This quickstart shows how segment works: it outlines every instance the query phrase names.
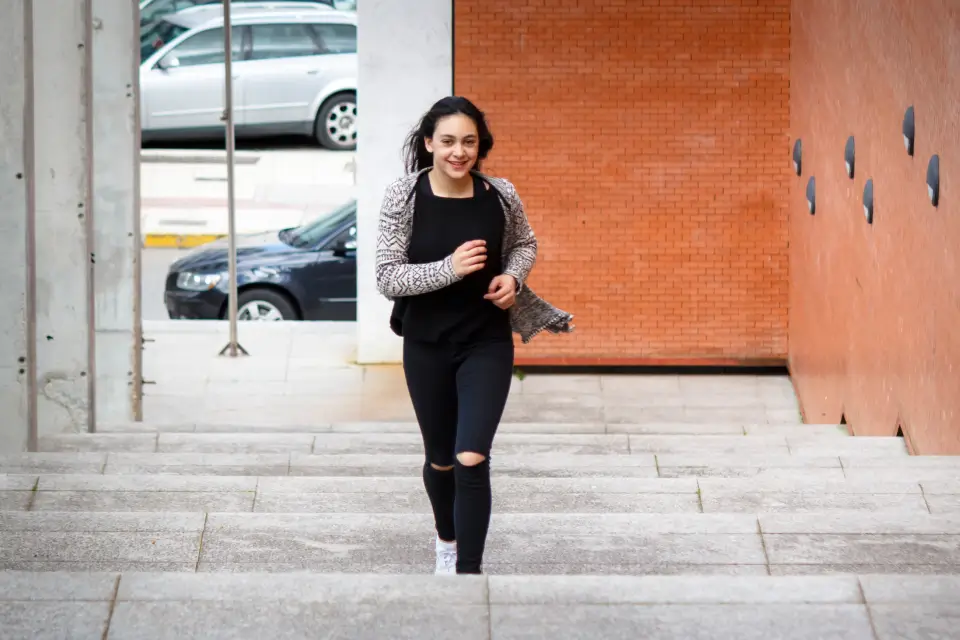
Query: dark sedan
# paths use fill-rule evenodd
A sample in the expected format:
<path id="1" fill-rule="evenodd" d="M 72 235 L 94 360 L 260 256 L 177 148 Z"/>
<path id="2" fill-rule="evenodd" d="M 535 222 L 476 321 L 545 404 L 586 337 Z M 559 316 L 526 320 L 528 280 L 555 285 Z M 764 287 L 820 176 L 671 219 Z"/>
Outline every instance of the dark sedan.
<path id="1" fill-rule="evenodd" d="M 277 321 L 284 320 L 356 320 L 356 201 L 351 202 L 330 214 L 300 227 L 270 232 L 237 236 L 237 271 L 239 320 Z M 227 315 L 228 281 L 228 244 L 225 238 L 192 251 L 170 267 L 166 282 L 165 303 L 171 319 L 225 319 Z"/>

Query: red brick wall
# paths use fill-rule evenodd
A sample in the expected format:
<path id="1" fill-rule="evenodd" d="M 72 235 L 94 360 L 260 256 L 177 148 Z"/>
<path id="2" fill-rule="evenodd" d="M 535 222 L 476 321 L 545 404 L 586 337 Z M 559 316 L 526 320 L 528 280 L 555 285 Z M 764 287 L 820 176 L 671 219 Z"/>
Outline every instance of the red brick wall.
<path id="1" fill-rule="evenodd" d="M 518 351 L 518 361 L 588 363 L 783 361 L 787 353 L 788 248 L 787 232 L 790 0 L 455 0 L 455 91 L 472 99 L 487 113 L 497 142 L 486 169 L 516 183 L 540 242 L 540 259 L 529 284 L 539 294 L 576 315 L 577 332 L 569 336 L 542 336 Z"/>
<path id="2" fill-rule="evenodd" d="M 790 178 L 791 249 L 790 364 L 807 422 L 837 422 L 843 413 L 857 435 L 895 435 L 899 423 L 916 453 L 960 453 L 960 191 L 960 5 L 954 0 L 881 1 L 873 0 L 806 0 L 792 5 L 791 135 L 804 141 L 804 176 Z M 941 157 L 940 208 L 934 208 L 928 199 L 925 180 L 928 161 L 935 152 Z M 915 157 L 906 155 L 901 133 L 904 110 L 914 104 L 916 117 Z M 867 178 L 875 180 L 875 219 L 869 226 L 862 213 L 862 193 Z M 846 177 L 842 152 L 848 135 L 855 135 L 857 154 L 854 180 Z M 804 189 L 810 175 L 817 176 L 817 213 L 808 215 Z"/>

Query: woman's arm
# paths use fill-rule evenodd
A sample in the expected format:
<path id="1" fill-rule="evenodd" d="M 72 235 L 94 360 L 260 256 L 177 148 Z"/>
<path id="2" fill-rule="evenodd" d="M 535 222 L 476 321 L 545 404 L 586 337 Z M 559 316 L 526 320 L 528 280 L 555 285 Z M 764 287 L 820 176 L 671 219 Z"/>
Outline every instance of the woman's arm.
<path id="1" fill-rule="evenodd" d="M 526 217 L 523 204 L 514 186 L 506 181 L 507 201 L 514 211 L 512 227 L 512 240 L 510 254 L 506 257 L 504 273 L 513 276 L 517 283 L 517 293 L 521 291 L 528 276 L 536 261 L 538 244 L 533 231 Z"/>
<path id="2" fill-rule="evenodd" d="M 452 254 L 439 261 L 421 264 L 408 264 L 408 251 L 412 229 L 411 220 L 407 219 L 405 210 L 408 194 L 401 180 L 389 186 L 385 194 L 379 218 L 375 271 L 378 291 L 388 298 L 418 295 L 438 290 L 460 280 L 454 269 Z"/>

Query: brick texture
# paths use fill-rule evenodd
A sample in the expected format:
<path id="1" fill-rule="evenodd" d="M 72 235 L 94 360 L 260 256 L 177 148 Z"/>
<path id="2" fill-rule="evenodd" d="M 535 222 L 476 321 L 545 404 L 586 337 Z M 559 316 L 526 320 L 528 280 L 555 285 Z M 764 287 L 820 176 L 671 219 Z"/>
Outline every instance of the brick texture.
<path id="1" fill-rule="evenodd" d="M 529 284 L 535 291 L 576 315 L 577 332 L 568 336 L 543 336 L 518 350 L 518 362 L 585 364 L 712 362 L 716 363 L 783 362 L 787 356 L 789 135 L 790 0 L 455 0 L 455 91 L 474 100 L 487 113 L 497 142 L 486 169 L 516 183 L 541 244 L 540 259 Z"/>
<path id="2" fill-rule="evenodd" d="M 795 2 L 792 11 L 791 97 L 791 135 L 804 141 L 804 175 L 790 177 L 791 260 L 790 365 L 807 422 L 837 422 L 843 414 L 856 435 L 894 435 L 901 426 L 914 453 L 960 453 L 960 187 L 960 4 L 953 0 L 905 2 L 866 0 L 808 0 Z M 927 163 L 935 152 L 941 159 L 940 207 L 931 206 L 925 184 Z M 901 134 L 904 111 L 913 104 L 916 116 L 915 156 L 906 153 Z M 875 222 L 868 226 L 862 211 L 863 188 L 870 177 L 875 187 Z M 845 141 L 854 134 L 857 153 L 854 179 L 847 178 L 843 155 Z M 809 176 L 816 175 L 818 208 L 814 217 L 807 212 L 805 190 Z"/>

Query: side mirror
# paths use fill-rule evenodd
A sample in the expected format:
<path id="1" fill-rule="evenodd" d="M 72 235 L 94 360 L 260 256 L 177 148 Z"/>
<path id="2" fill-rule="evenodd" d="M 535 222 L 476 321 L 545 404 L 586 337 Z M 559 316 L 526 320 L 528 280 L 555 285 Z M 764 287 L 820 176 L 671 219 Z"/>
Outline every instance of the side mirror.
<path id="1" fill-rule="evenodd" d="M 158 67 L 162 70 L 166 70 L 174 68 L 178 68 L 180 64 L 179 58 L 171 54 L 161 59 L 158 63 Z"/>
<path id="2" fill-rule="evenodd" d="M 333 252 L 335 256 L 342 257 L 346 257 L 357 250 L 357 243 L 355 239 L 350 239 L 350 240 L 339 242 L 334 246 Z"/>

